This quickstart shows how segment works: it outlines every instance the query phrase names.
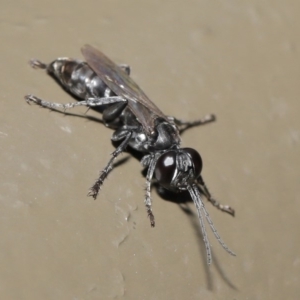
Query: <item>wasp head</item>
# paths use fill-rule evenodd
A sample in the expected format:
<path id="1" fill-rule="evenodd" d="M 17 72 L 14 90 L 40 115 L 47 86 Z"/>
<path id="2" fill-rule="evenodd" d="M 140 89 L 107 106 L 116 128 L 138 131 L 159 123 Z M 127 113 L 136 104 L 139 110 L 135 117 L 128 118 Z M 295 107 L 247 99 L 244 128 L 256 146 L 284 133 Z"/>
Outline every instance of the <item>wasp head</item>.
<path id="1" fill-rule="evenodd" d="M 191 148 L 184 148 L 180 149 L 169 150 L 163 153 L 158 159 L 156 163 L 155 171 L 155 176 L 159 184 L 165 188 L 169 190 L 186 190 L 199 176 L 201 172 L 202 168 L 202 160 L 200 154 L 195 150 Z"/>

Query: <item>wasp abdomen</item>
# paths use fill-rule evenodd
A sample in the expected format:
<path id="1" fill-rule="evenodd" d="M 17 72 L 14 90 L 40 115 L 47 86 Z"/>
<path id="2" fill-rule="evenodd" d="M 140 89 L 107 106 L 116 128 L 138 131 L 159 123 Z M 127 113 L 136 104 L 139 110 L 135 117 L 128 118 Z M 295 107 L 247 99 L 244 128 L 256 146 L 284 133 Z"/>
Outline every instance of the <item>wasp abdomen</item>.
<path id="1" fill-rule="evenodd" d="M 59 58 L 48 65 L 47 69 L 48 73 L 58 80 L 59 83 L 68 91 L 75 96 L 81 99 L 85 99 L 91 97 L 104 97 L 105 91 L 108 87 L 106 85 L 86 63 L 78 60 L 74 60 L 69 58 Z"/>

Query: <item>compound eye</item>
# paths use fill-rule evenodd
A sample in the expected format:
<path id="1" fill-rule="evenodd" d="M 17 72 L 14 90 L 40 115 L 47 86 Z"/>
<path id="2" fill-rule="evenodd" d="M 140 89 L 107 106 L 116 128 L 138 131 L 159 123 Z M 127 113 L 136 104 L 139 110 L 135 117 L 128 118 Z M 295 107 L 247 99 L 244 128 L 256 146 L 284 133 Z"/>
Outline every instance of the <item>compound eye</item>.
<path id="1" fill-rule="evenodd" d="M 175 151 L 169 151 L 161 155 L 157 161 L 155 169 L 155 177 L 160 184 L 165 187 L 168 188 L 170 187 L 172 180 L 176 171 L 176 155 Z"/>
<path id="2" fill-rule="evenodd" d="M 202 170 L 202 165 L 203 167 L 202 160 L 202 159 L 199 153 L 195 150 L 191 148 L 183 148 L 182 150 L 186 152 L 191 158 L 192 163 L 193 163 L 194 172 L 196 179 L 199 176 Z"/>

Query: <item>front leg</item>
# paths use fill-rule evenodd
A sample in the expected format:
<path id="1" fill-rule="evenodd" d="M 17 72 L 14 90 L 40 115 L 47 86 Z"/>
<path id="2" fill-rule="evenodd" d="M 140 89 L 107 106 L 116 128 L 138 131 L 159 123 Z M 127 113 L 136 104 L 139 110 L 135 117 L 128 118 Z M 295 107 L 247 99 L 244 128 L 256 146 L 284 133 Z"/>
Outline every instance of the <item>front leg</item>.
<path id="1" fill-rule="evenodd" d="M 141 162 L 145 168 L 146 167 L 148 166 L 148 170 L 146 178 L 146 192 L 144 202 L 146 207 L 148 218 L 149 216 L 151 227 L 155 227 L 155 219 L 152 210 L 151 190 L 151 183 L 154 173 L 155 168 L 157 161 L 161 154 L 162 153 L 158 153 L 155 155 L 148 155 L 144 157 L 143 158 Z"/>
<path id="2" fill-rule="evenodd" d="M 199 176 L 199 178 L 197 180 L 200 185 L 201 189 L 201 191 L 207 199 L 211 204 L 220 210 L 229 214 L 233 216 L 235 215 L 235 213 L 234 209 L 227 205 L 223 205 L 213 198 L 210 193 L 206 185 L 203 180 L 202 176 Z"/>

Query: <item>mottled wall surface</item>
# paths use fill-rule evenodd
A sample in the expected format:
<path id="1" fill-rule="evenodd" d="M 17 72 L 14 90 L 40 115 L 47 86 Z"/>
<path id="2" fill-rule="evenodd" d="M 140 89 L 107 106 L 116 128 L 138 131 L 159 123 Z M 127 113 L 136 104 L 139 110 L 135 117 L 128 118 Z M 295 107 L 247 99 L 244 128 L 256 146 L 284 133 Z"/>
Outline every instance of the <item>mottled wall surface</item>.
<path id="1" fill-rule="evenodd" d="M 300 106 L 299 1 L 203 1 L 119 1 L 28 1 L 2 1 L 0 13 L 1 62 L 0 173 L 0 299 L 73 299 L 180 299 L 298 299 L 300 292 L 300 195 L 299 191 L 300 165 L 300 125 L 299 116 Z M 81 58 L 80 47 L 89 42 L 117 62 L 131 64 L 133 78 L 165 113 L 187 120 L 197 119 L 210 112 L 218 115 L 216 123 L 187 131 L 183 136 L 183 145 L 199 150 L 204 161 L 203 177 L 216 199 L 235 208 L 236 218 L 220 213 L 207 202 L 207 208 L 222 238 L 238 255 L 232 258 L 219 246 L 212 233 L 208 232 L 213 251 L 213 264 L 208 268 L 195 208 L 190 201 L 179 203 L 165 200 L 153 189 L 153 206 L 157 226 L 151 229 L 143 204 L 145 181 L 139 161 L 132 157 L 110 174 L 96 202 L 86 196 L 88 189 L 107 162 L 114 148 L 110 141 L 112 131 L 85 115 L 100 118 L 101 114 L 81 108 L 75 109 L 68 116 L 27 104 L 22 97 L 29 92 L 47 100 L 65 103 L 75 101 L 41 70 L 32 70 L 27 63 L 31 57 L 47 62 L 62 56 Z M 120 159 L 129 157 L 125 152 Z"/>

